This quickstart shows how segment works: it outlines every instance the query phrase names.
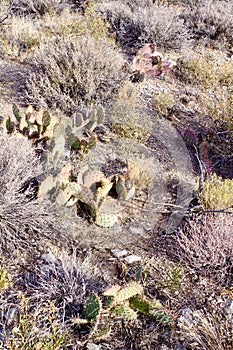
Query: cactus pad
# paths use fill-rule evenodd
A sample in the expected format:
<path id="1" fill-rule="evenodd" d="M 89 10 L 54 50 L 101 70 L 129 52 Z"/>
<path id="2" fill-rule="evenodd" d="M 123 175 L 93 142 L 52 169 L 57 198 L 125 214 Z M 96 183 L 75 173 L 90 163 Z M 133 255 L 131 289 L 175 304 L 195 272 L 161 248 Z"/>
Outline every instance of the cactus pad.
<path id="1" fill-rule="evenodd" d="M 125 287 L 121 288 L 117 294 L 114 299 L 116 304 L 129 299 L 130 298 L 142 293 L 143 291 L 143 289 L 141 285 L 136 282 L 129 282 Z"/>
<path id="2" fill-rule="evenodd" d="M 93 201 L 94 199 L 94 195 L 92 191 L 90 190 L 91 189 L 82 185 L 80 185 L 80 189 L 79 198 L 81 202 L 85 203 L 90 205 Z"/>
<path id="3" fill-rule="evenodd" d="M 116 314 L 118 316 L 125 319 L 130 320 L 135 320 L 137 318 L 137 314 L 133 309 L 126 305 L 118 305 L 112 309 L 112 312 Z"/>
<path id="4" fill-rule="evenodd" d="M 42 182 L 39 187 L 38 195 L 38 199 L 41 201 L 43 200 L 46 194 L 50 191 L 56 186 L 56 182 L 53 177 L 54 176 L 50 175 L 49 176 L 45 178 Z"/>
<path id="5" fill-rule="evenodd" d="M 115 297 L 121 288 L 122 287 L 118 285 L 114 285 L 112 286 L 106 290 L 103 294 L 105 296 L 111 296 Z"/>
<path id="6" fill-rule="evenodd" d="M 112 227 L 117 221 L 117 215 L 113 214 L 101 214 L 99 215 L 98 215 L 95 222 L 98 226 L 106 228 Z"/>
<path id="7" fill-rule="evenodd" d="M 95 293 L 91 293 L 88 298 L 86 304 L 86 308 L 85 315 L 86 319 L 91 321 L 92 320 L 96 319 L 96 317 L 100 314 L 102 307 L 101 302 L 97 294 Z"/>

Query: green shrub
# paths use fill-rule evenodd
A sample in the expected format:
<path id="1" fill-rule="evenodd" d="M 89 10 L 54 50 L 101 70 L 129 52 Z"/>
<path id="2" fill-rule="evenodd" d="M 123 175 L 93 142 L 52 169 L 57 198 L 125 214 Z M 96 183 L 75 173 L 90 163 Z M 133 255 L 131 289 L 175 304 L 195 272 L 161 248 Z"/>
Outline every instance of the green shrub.
<path id="1" fill-rule="evenodd" d="M 224 179 L 220 176 L 218 176 L 214 173 L 212 173 L 207 180 L 203 181 L 203 187 L 201 192 L 199 195 L 199 200 L 205 209 L 219 210 L 223 209 L 228 208 L 233 211 L 233 180 L 229 179 Z"/>

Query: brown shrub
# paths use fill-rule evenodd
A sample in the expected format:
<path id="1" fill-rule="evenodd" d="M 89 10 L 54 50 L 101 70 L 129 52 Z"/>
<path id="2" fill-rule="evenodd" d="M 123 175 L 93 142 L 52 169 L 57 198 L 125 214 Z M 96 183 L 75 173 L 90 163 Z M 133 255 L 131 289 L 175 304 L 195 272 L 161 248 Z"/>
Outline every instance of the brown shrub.
<path id="1" fill-rule="evenodd" d="M 187 350 L 191 349 L 200 350 L 232 350 L 233 338 L 233 333 L 232 322 L 231 318 L 226 316 L 225 312 L 218 307 L 211 310 L 205 308 L 201 310 L 196 310 L 186 309 L 189 311 L 187 316 L 181 316 L 178 323 L 179 327 L 179 338 Z"/>

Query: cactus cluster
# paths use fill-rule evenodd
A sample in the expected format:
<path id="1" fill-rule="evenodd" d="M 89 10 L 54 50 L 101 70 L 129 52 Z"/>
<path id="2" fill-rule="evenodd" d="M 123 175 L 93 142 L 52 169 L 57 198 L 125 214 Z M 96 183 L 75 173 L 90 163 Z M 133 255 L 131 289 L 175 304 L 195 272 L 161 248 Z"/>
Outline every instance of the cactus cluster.
<path id="1" fill-rule="evenodd" d="M 12 109 L 15 120 L 9 117 L 5 120 L 5 126 L 9 134 L 13 133 L 13 132 L 17 131 L 28 138 L 34 141 L 41 141 L 50 139 L 52 137 L 53 131 L 54 126 L 58 123 L 58 118 L 50 114 L 47 110 L 43 111 L 34 112 L 32 106 L 29 106 L 26 110 L 24 114 L 21 114 L 17 106 L 18 105 L 13 104 Z"/>
<path id="2" fill-rule="evenodd" d="M 61 170 L 59 174 L 55 176 L 51 175 L 47 176 L 41 183 L 39 188 L 38 197 L 39 200 L 43 200 L 46 195 L 51 191 L 56 193 L 55 199 L 58 205 L 74 206 L 78 201 L 83 204 L 83 208 L 87 211 L 97 226 L 108 228 L 113 226 L 117 221 L 118 216 L 110 211 L 111 201 L 127 201 L 133 197 L 135 192 L 135 187 L 132 181 L 122 174 L 120 175 L 115 174 L 107 177 L 103 172 L 97 169 L 91 169 L 87 166 L 81 168 L 75 181 L 72 178 L 72 163 L 67 163 Z M 113 191 L 115 198 L 112 198 L 111 191 Z"/>
<path id="3" fill-rule="evenodd" d="M 18 132 L 30 139 L 37 145 L 39 142 L 46 141 L 49 145 L 50 154 L 49 155 L 50 160 L 56 162 L 60 155 L 64 153 L 65 148 L 77 151 L 81 157 L 91 149 L 96 146 L 97 137 L 94 132 L 94 129 L 104 121 L 104 111 L 102 107 L 92 108 L 74 114 L 70 117 L 65 117 L 59 118 L 50 114 L 47 110 L 34 111 L 31 105 L 26 110 L 24 114 L 19 111 L 18 107 L 14 104 L 12 107 L 14 118 L 8 117 L 5 121 L 5 127 L 8 133 Z"/>
<path id="4" fill-rule="evenodd" d="M 145 76 L 154 78 L 163 74 L 169 73 L 176 64 L 176 62 L 170 59 L 166 59 L 157 49 L 157 45 L 154 43 L 148 43 L 138 51 L 132 62 L 131 68 L 134 73 L 134 79 L 135 81 L 139 80 L 143 80 Z"/>
<path id="5" fill-rule="evenodd" d="M 97 320 L 97 325 L 102 314 L 106 314 L 110 317 L 115 316 L 129 320 L 136 320 L 141 313 L 154 320 L 164 327 L 172 327 L 173 318 L 164 308 L 160 302 L 151 300 L 143 294 L 143 287 L 139 283 L 132 281 L 122 287 L 118 285 L 115 285 L 106 290 L 101 298 L 95 293 L 91 293 L 88 298 L 86 303 L 85 320 L 90 321 Z M 102 298 L 104 301 L 100 302 Z"/>
<path id="6" fill-rule="evenodd" d="M 6 121 L 6 128 L 9 133 L 18 132 L 32 140 L 36 146 L 43 141 L 43 153 L 46 158 L 46 172 L 47 176 L 40 182 L 38 193 L 38 200 L 41 201 L 49 194 L 50 198 L 55 201 L 60 206 L 72 206 L 78 203 L 82 203 L 82 209 L 89 213 L 90 216 L 97 226 L 106 228 L 111 227 L 117 222 L 118 217 L 115 210 L 112 210 L 112 205 L 119 208 L 118 204 L 129 200 L 134 196 L 136 182 L 133 176 L 131 176 L 131 167 L 128 163 L 128 172 L 122 173 L 117 172 L 107 176 L 100 169 L 90 169 L 89 166 L 85 166 L 78 171 L 72 161 L 67 161 L 65 155 L 69 152 L 74 152 L 82 155 L 95 146 L 97 137 L 94 133 L 94 129 L 103 122 L 104 116 L 104 112 L 102 108 L 94 108 L 77 113 L 70 117 L 64 117 L 60 118 L 53 116 L 47 111 L 41 111 L 35 112 L 30 105 L 24 114 L 21 114 L 17 106 L 13 105 L 14 122 L 10 117 Z"/>

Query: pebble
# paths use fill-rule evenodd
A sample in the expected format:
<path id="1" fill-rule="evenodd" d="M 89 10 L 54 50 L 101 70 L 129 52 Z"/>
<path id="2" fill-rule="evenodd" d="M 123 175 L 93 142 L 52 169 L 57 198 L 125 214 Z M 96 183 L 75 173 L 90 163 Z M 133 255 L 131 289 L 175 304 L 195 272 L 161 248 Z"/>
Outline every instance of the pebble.
<path id="1" fill-rule="evenodd" d="M 90 350 L 100 350 L 101 349 L 101 345 L 99 345 L 92 343 L 88 343 L 87 345 L 87 349 Z"/>
<path id="2" fill-rule="evenodd" d="M 141 260 L 141 257 L 136 255 L 132 255 L 134 254 L 130 255 L 124 258 L 124 260 L 129 264 L 133 264 L 131 263 L 137 262 Z"/>
<path id="3" fill-rule="evenodd" d="M 115 256 L 119 258 L 124 256 L 128 254 L 129 253 L 125 250 L 116 249 L 112 249 L 111 251 L 114 255 Z"/>
<path id="4" fill-rule="evenodd" d="M 115 223 L 112 227 L 112 229 L 111 227 L 112 231 L 120 233 L 121 231 L 122 233 L 122 228 L 120 224 L 119 223 Z"/>
<path id="5" fill-rule="evenodd" d="M 44 253 L 46 254 L 42 254 L 41 258 L 46 262 L 48 263 L 52 263 L 54 264 L 58 263 L 58 261 L 55 256 L 51 253 Z"/>
<path id="6" fill-rule="evenodd" d="M 130 226 L 129 229 L 132 234 L 138 235 L 142 235 L 144 232 L 144 230 L 142 228 L 138 227 L 134 227 Z"/>

